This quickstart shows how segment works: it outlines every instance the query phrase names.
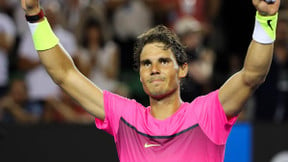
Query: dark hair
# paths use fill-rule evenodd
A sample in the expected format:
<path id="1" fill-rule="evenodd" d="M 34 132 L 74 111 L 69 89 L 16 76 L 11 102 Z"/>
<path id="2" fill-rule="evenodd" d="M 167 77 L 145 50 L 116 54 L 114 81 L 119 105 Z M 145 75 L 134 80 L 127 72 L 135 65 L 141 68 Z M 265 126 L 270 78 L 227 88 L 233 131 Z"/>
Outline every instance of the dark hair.
<path id="1" fill-rule="evenodd" d="M 187 62 L 187 56 L 185 52 L 184 47 L 180 42 L 179 38 L 173 32 L 163 25 L 158 25 L 139 36 L 136 41 L 134 49 L 134 66 L 135 70 L 139 71 L 140 61 L 140 57 L 143 47 L 147 44 L 157 42 L 165 44 L 164 49 L 171 49 L 176 58 L 177 63 L 181 66 L 185 63 Z"/>
<path id="2" fill-rule="evenodd" d="M 88 17 L 84 23 L 82 30 L 82 34 L 83 33 L 81 38 L 80 43 L 83 47 L 87 47 L 88 45 L 88 35 L 87 31 L 91 28 L 95 28 L 99 30 L 100 36 L 100 46 L 103 47 L 105 42 L 104 39 L 104 35 L 103 35 L 101 22 L 96 18 L 92 17 Z"/>

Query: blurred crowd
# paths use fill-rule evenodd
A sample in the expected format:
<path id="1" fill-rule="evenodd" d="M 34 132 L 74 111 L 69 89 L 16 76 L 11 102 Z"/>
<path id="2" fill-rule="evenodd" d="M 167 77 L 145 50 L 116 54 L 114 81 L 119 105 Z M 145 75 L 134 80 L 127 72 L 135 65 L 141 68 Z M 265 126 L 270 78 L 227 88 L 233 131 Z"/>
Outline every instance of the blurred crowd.
<path id="1" fill-rule="evenodd" d="M 196 97 L 207 93 L 218 88 L 232 75 L 241 69 L 253 30 L 255 10 L 250 1 L 245 1 L 234 8 L 236 1 L 222 0 L 40 0 L 47 18 L 53 30 L 60 40 L 61 44 L 71 56 L 76 66 L 84 75 L 101 88 L 136 100 L 146 106 L 150 103 L 144 92 L 137 72 L 133 70 L 133 45 L 138 35 L 157 24 L 164 24 L 173 30 L 179 37 L 181 42 L 185 45 L 189 60 L 189 74 L 182 82 L 181 95 L 184 101 L 190 102 Z M 48 123 L 63 123 L 86 124 L 93 123 L 93 117 L 83 110 L 80 105 L 71 98 L 56 85 L 52 81 L 41 64 L 34 48 L 32 40 L 23 11 L 18 0 L 0 0 L 0 123 L 19 123 L 23 124 Z M 270 72 L 265 82 L 250 99 L 239 117 L 239 121 L 262 121 L 282 123 L 288 120 L 288 2 L 284 0 L 280 10 L 274 56 Z"/>

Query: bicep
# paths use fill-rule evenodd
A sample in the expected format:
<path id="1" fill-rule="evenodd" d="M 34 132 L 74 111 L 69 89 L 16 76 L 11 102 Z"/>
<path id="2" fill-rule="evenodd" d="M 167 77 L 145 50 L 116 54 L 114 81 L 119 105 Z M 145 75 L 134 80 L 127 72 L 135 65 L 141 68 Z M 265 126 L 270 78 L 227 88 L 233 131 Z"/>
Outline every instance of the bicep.
<path id="1" fill-rule="evenodd" d="M 252 94 L 254 92 L 255 88 L 252 87 L 245 83 L 244 78 L 244 74 L 243 70 L 241 70 L 226 81 L 219 91 L 219 99 L 225 112 L 226 116 L 231 117 L 237 115 L 241 110 L 245 104 L 246 102 Z"/>

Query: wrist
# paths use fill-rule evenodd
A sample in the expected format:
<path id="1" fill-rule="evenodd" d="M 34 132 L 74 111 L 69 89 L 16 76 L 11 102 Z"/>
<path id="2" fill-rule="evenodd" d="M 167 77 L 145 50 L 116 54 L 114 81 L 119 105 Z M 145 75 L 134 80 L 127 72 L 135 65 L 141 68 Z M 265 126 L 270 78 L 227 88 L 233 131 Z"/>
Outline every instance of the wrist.
<path id="1" fill-rule="evenodd" d="M 58 44 L 59 43 L 59 39 L 57 37 L 54 33 L 49 24 L 46 18 L 44 16 L 43 20 L 35 23 L 29 23 L 28 21 L 28 25 L 31 32 L 35 48 L 38 51 L 47 50 L 52 48 Z"/>
<path id="2" fill-rule="evenodd" d="M 26 20 L 30 23 L 34 23 L 44 19 L 45 14 L 43 9 L 42 8 L 38 8 L 38 9 L 32 12 L 29 12 L 29 14 L 26 13 L 25 16 Z"/>
<path id="3" fill-rule="evenodd" d="M 256 42 L 264 44 L 270 44 L 274 42 L 276 38 L 276 32 L 278 16 L 278 13 L 271 15 L 263 16 L 258 10 L 255 17 L 255 23 L 253 35 L 253 38 Z"/>
<path id="4" fill-rule="evenodd" d="M 257 11 L 257 12 L 260 16 L 269 17 L 269 16 L 273 16 L 277 15 L 277 11 L 276 13 L 270 14 L 266 12 L 261 11 Z"/>
<path id="5" fill-rule="evenodd" d="M 29 16 L 31 16 L 35 15 L 39 13 L 41 9 L 40 7 L 36 7 L 32 9 L 25 10 L 25 14 Z"/>

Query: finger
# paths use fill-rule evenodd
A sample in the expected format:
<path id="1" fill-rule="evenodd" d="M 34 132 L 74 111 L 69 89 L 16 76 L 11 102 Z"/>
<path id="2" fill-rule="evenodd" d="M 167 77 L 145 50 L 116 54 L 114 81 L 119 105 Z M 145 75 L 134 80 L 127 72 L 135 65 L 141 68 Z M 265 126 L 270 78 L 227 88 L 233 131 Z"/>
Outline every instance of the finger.
<path id="1" fill-rule="evenodd" d="M 25 0 L 21 0 L 21 5 L 24 10 L 26 10 L 26 7 Z"/>
<path id="2" fill-rule="evenodd" d="M 269 12 L 269 14 L 276 14 L 274 13 L 278 12 L 280 4 L 280 0 L 277 0 L 273 3 L 268 4 Z"/>
<path id="3" fill-rule="evenodd" d="M 271 4 L 275 3 L 276 0 L 264 0 L 266 3 Z"/>
<path id="4" fill-rule="evenodd" d="M 257 10 L 264 15 L 274 15 L 277 11 L 278 13 L 278 11 L 280 4 L 280 0 L 275 0 L 275 2 L 273 3 L 268 4 L 270 3 L 268 3 L 264 0 L 253 0 L 253 3 Z"/>
<path id="5" fill-rule="evenodd" d="M 26 8 L 29 10 L 35 9 L 37 7 L 37 3 L 36 2 L 38 1 L 33 0 L 35 1 L 27 0 L 26 1 Z"/>
<path id="6" fill-rule="evenodd" d="M 39 0 L 21 0 L 21 4 L 23 9 L 27 15 L 34 15 L 40 12 L 40 7 Z"/>

